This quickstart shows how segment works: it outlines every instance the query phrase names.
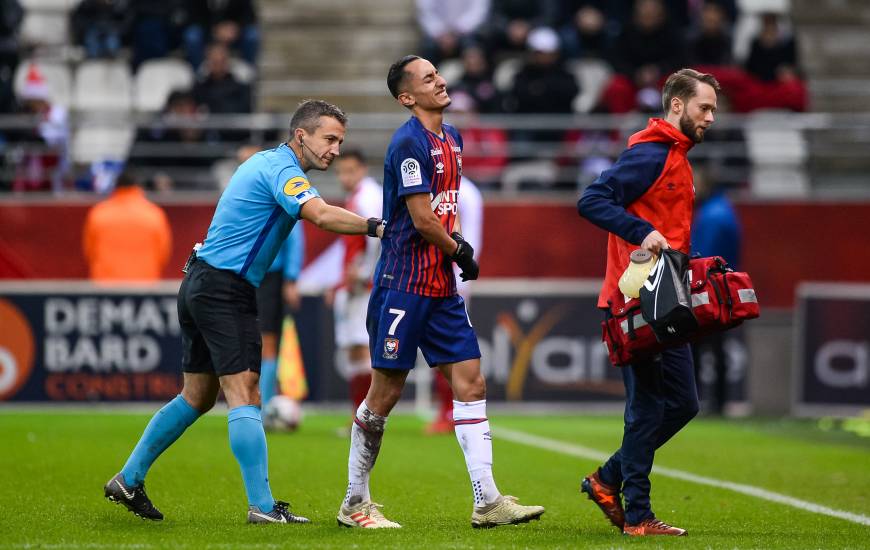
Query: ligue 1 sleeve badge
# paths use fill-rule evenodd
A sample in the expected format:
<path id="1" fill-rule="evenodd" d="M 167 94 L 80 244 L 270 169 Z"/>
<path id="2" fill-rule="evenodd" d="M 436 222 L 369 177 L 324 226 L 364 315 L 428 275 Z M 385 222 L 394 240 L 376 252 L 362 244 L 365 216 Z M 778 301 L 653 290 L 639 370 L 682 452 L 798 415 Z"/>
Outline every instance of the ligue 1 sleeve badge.
<path id="1" fill-rule="evenodd" d="M 385 338 L 384 345 L 384 350 L 383 357 L 387 359 L 397 359 L 398 355 L 399 347 L 399 339 L 395 338 Z"/>

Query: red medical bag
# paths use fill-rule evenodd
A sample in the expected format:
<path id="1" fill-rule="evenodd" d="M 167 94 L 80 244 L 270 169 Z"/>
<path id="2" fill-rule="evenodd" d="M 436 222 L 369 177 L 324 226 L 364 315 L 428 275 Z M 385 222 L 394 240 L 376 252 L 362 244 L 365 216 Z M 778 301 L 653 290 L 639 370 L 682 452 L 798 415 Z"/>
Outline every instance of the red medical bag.
<path id="1" fill-rule="evenodd" d="M 701 338 L 710 333 L 730 329 L 749 319 L 757 318 L 761 313 L 752 281 L 747 273 L 733 271 L 722 258 L 717 256 L 689 260 L 689 283 L 692 300 L 693 312 L 699 325 L 696 331 L 679 339 L 665 343 L 660 342 L 643 316 L 639 299 L 629 299 L 617 289 L 608 301 L 609 307 L 605 312 L 606 318 L 602 325 L 603 339 L 612 363 L 618 367 L 651 357 L 670 347 L 675 347 Z"/>

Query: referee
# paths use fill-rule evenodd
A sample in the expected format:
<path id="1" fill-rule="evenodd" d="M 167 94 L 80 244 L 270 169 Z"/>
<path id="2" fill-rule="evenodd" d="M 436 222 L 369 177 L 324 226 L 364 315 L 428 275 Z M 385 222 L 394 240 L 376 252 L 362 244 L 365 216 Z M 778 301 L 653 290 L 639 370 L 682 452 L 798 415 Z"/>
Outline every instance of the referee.
<path id="1" fill-rule="evenodd" d="M 154 415 L 121 471 L 104 486 L 105 496 L 143 518 L 162 521 L 164 515 L 154 507 L 144 490 L 144 479 L 151 465 L 198 417 L 212 408 L 221 388 L 229 405 L 228 424 L 230 445 L 240 467 L 249 504 L 247 519 L 248 523 L 308 523 L 308 519 L 291 513 L 287 502 L 274 501 L 268 481 L 267 448 L 261 417 L 258 383 L 261 363 L 261 341 L 255 291 L 296 222 L 303 218 L 328 231 L 382 237 L 383 221 L 375 218 L 365 219 L 341 208 L 326 204 L 304 174 L 311 169 L 326 170 L 337 156 L 346 132 L 347 117 L 341 109 L 321 100 L 309 100 L 302 103 L 291 119 L 289 140 L 275 148 L 255 154 L 238 168 L 218 203 L 203 246 L 192 257 L 178 295 L 178 311 L 184 352 L 182 362 L 184 385 L 181 393 Z"/>

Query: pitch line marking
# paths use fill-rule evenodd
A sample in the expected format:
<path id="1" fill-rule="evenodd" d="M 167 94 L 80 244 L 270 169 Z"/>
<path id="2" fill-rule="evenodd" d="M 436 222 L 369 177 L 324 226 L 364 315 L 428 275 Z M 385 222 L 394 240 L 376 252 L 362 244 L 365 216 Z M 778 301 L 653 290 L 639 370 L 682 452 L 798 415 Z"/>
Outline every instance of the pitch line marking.
<path id="1" fill-rule="evenodd" d="M 698 475 L 676 469 L 654 466 L 652 472 L 659 475 L 703 485 L 724 489 L 818 514 L 830 516 L 870 527 L 870 517 L 860 514 L 835 509 L 757 487 Z M 609 458 L 609 455 L 594 449 L 509 429 L 499 428 L 495 431 L 497 437 L 512 442 L 581 458 L 602 462 Z"/>

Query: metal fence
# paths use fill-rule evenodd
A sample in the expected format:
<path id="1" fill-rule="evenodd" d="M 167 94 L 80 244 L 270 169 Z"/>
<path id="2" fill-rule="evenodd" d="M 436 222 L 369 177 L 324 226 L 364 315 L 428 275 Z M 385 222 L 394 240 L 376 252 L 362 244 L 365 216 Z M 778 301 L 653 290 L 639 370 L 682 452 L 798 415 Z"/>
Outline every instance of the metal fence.
<path id="1" fill-rule="evenodd" d="M 134 167 L 147 184 L 158 190 L 215 191 L 222 188 L 238 164 L 238 150 L 245 145 L 268 148 L 287 139 L 289 114 L 215 115 L 186 118 L 106 112 L 74 112 L 56 120 L 19 116 L 0 116 L 0 190 L 65 192 L 105 190 L 122 164 Z M 696 168 L 703 168 L 720 183 L 758 197 L 820 197 L 833 196 L 870 197 L 867 175 L 870 164 L 870 113 L 849 114 L 762 112 L 746 115 L 722 113 L 704 141 L 689 153 Z M 645 126 L 648 115 L 544 115 L 484 116 L 448 115 L 446 121 L 459 127 L 465 137 L 464 173 L 479 182 L 491 194 L 514 194 L 526 191 L 576 193 L 618 157 L 629 135 Z M 345 146 L 358 148 L 367 155 L 373 176 L 381 178 L 383 157 L 393 131 L 407 119 L 407 113 L 351 114 Z M 311 175 L 325 195 L 339 193 L 333 172 Z M 171 185 L 161 186 L 161 174 L 171 179 Z"/>

